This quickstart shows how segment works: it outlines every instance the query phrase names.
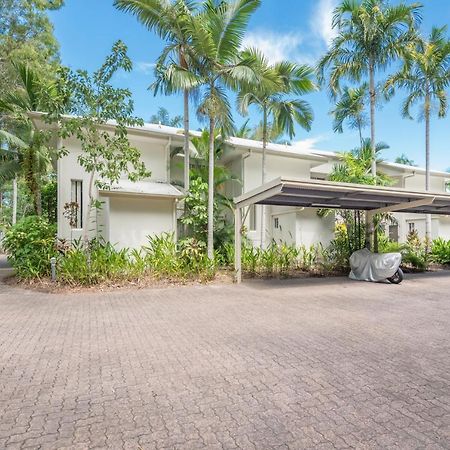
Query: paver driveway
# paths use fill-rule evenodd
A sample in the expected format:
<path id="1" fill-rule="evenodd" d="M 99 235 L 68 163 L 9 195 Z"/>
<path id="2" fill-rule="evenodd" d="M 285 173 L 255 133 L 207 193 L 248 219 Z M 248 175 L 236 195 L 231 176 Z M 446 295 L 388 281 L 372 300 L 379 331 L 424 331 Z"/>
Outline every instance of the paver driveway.
<path id="1" fill-rule="evenodd" d="M 254 282 L 239 286 L 203 286 L 154 290 L 117 291 L 97 294 L 47 295 L 0 285 L 0 448 L 117 448 L 142 449 L 165 448 L 264 448 L 450 448 L 450 276 L 418 276 L 398 286 L 357 283 L 345 279 Z"/>

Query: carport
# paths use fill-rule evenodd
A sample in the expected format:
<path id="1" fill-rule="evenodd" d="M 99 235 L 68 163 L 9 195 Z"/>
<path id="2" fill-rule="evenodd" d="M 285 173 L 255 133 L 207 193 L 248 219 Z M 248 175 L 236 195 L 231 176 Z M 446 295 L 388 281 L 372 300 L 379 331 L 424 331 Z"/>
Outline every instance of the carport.
<path id="1" fill-rule="evenodd" d="M 235 207 L 235 275 L 237 284 L 242 281 L 241 255 L 242 233 L 242 210 L 254 204 L 283 206 L 357 210 L 363 210 L 368 211 L 368 219 L 377 213 L 396 212 L 407 212 L 421 214 L 450 215 L 450 194 L 436 193 L 425 191 L 411 191 L 399 188 L 363 185 L 316 180 L 288 179 L 280 177 L 234 199 Z"/>

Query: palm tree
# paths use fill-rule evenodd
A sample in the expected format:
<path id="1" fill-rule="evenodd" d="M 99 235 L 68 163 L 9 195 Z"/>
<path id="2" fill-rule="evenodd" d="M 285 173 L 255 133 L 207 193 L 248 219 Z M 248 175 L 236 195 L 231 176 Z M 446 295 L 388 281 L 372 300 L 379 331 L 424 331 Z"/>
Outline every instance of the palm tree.
<path id="1" fill-rule="evenodd" d="M 8 164 L 2 166 L 2 175 L 5 179 L 9 176 L 12 180 L 19 171 L 24 176 L 27 186 L 33 197 L 35 214 L 41 215 L 42 211 L 41 196 L 41 183 L 42 175 L 46 173 L 50 166 L 52 150 L 48 146 L 48 135 L 39 129 L 34 122 L 29 118 L 28 113 L 34 111 L 45 111 L 54 94 L 53 83 L 43 83 L 34 70 L 24 63 L 15 62 L 11 64 L 17 72 L 21 85 L 17 90 L 7 93 L 0 101 L 0 110 L 3 114 L 11 135 L 15 136 L 14 142 L 9 138 L 9 150 L 15 154 L 14 158 L 10 159 Z M 8 135 L 3 134 L 3 139 Z"/>
<path id="2" fill-rule="evenodd" d="M 262 185 L 267 181 L 266 164 L 266 151 L 271 134 L 275 130 L 280 134 L 288 134 L 291 139 L 295 136 L 295 122 L 303 128 L 309 131 L 313 120 L 313 115 L 311 107 L 306 101 L 295 98 L 289 98 L 290 95 L 299 96 L 314 91 L 316 87 L 312 80 L 313 69 L 306 65 L 300 65 L 286 61 L 270 66 L 262 54 L 251 50 L 249 53 L 253 53 L 261 72 L 265 79 L 256 86 L 244 85 L 239 93 L 238 98 L 240 112 L 244 115 L 248 114 L 249 106 L 254 105 L 259 109 L 263 116 L 262 123 Z M 261 206 L 261 249 L 265 244 L 265 207 Z M 270 126 L 269 120 L 273 121 Z"/>
<path id="3" fill-rule="evenodd" d="M 377 97 L 375 76 L 378 72 L 386 70 L 390 63 L 402 55 L 405 48 L 416 39 L 415 28 L 421 21 L 420 10 L 421 6 L 418 2 L 408 5 L 403 2 L 395 6 L 391 6 L 387 0 L 343 0 L 341 4 L 335 9 L 333 19 L 333 28 L 337 29 L 338 35 L 332 42 L 330 48 L 326 54 L 319 62 L 317 69 L 319 79 L 323 84 L 327 70 L 329 71 L 328 84 L 333 97 L 339 94 L 341 79 L 346 78 L 359 84 L 363 78 L 368 77 L 369 87 L 371 137 L 372 149 L 372 157 L 371 170 L 375 180 L 376 172 L 376 140 L 375 113 Z"/>
<path id="4" fill-rule="evenodd" d="M 114 4 L 118 9 L 135 15 L 144 26 L 153 31 L 167 43 L 157 62 L 156 71 L 157 81 L 152 85 L 155 95 L 160 91 L 169 94 L 174 92 L 173 86 L 167 85 L 163 72 L 160 68 L 165 66 L 167 62 L 173 60 L 185 70 L 189 70 L 191 63 L 189 59 L 190 36 L 187 32 L 185 22 L 194 16 L 197 4 L 194 0 L 115 0 Z M 189 189 L 189 170 L 190 164 L 189 143 L 190 139 L 189 132 L 189 98 L 190 90 L 186 86 L 183 90 L 184 106 L 183 119 L 184 125 L 184 186 L 186 193 Z"/>
<path id="5" fill-rule="evenodd" d="M 347 122 L 349 128 L 358 130 L 359 137 L 361 145 L 363 144 L 363 140 L 362 129 L 369 123 L 365 111 L 366 105 L 366 101 L 368 94 L 368 87 L 367 83 L 363 83 L 360 87 L 355 88 L 345 87 L 341 96 L 334 109 L 330 112 L 333 117 L 333 131 L 339 133 L 343 133 L 344 122 Z"/>
<path id="6" fill-rule="evenodd" d="M 446 91 L 450 84 L 450 42 L 446 35 L 447 27 L 438 28 L 434 26 L 428 39 L 420 39 L 416 45 L 410 45 L 405 55 L 405 63 L 403 69 L 398 73 L 389 78 L 386 84 L 387 89 L 392 91 L 396 87 L 404 88 L 408 93 L 403 105 L 402 113 L 404 117 L 412 119 L 411 108 L 416 105 L 420 104 L 420 116 L 424 118 L 425 124 L 425 147 L 426 173 L 425 190 L 430 190 L 430 123 L 433 110 L 433 103 L 438 102 L 438 118 L 446 117 L 448 106 L 448 95 Z M 426 236 L 428 242 L 431 238 L 431 216 L 427 215 L 426 224 Z"/>
<path id="7" fill-rule="evenodd" d="M 163 125 L 166 126 L 174 127 L 178 128 L 182 125 L 184 120 L 183 116 L 179 115 L 172 117 L 171 118 L 169 112 L 165 107 L 160 107 L 157 112 L 150 117 L 150 123 Z"/>
<path id="8" fill-rule="evenodd" d="M 259 79 L 254 66 L 255 60 L 244 52 L 240 51 L 245 31 L 251 15 L 260 4 L 260 0 L 236 0 L 218 3 L 214 0 L 204 0 L 202 9 L 195 17 L 191 15 L 187 23 L 187 32 L 191 39 L 189 51 L 190 60 L 195 62 L 195 70 L 190 70 L 174 62 L 164 69 L 164 76 L 170 87 L 194 89 L 201 88 L 198 115 L 207 119 L 209 136 L 208 175 L 208 231 L 207 248 L 208 256 L 211 260 L 214 255 L 214 155 L 216 128 L 220 129 L 223 135 L 233 132 L 233 119 L 228 94 L 229 89 L 237 90 L 242 83 L 252 84 L 256 85 Z"/>

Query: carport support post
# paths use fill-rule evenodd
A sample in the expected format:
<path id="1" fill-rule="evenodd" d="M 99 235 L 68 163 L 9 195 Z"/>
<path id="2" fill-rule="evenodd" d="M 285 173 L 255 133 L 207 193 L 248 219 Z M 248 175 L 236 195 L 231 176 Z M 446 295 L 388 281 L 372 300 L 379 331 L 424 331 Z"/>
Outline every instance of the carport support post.
<path id="1" fill-rule="evenodd" d="M 242 282 L 242 277 L 241 256 L 241 249 L 242 239 L 241 230 L 242 226 L 241 209 L 239 206 L 236 206 L 235 211 L 235 262 L 234 260 L 235 266 L 235 282 L 239 284 Z"/>

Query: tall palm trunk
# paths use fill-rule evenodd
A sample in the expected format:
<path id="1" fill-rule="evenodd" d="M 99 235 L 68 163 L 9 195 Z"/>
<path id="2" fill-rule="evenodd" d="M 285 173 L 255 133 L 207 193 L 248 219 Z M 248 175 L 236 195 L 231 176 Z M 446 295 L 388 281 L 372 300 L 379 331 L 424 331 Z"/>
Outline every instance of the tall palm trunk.
<path id="1" fill-rule="evenodd" d="M 370 79 L 369 84 L 370 106 L 370 111 L 371 133 L 371 143 L 372 157 L 371 168 L 372 176 L 376 178 L 376 170 L 377 172 L 376 163 L 376 146 L 375 123 L 375 112 L 376 102 L 375 79 L 375 75 L 374 64 L 371 62 L 369 65 L 369 77 Z"/>
<path id="2" fill-rule="evenodd" d="M 208 219 L 207 242 L 207 252 L 208 258 L 212 260 L 214 256 L 214 164 L 215 160 L 214 141 L 214 137 L 215 121 L 213 117 L 210 117 L 209 130 L 209 146 L 208 169 Z"/>
<path id="3" fill-rule="evenodd" d="M 374 64 L 372 60 L 369 64 L 369 85 L 370 107 L 370 115 L 371 137 L 371 151 L 372 155 L 371 166 L 371 172 L 376 184 L 377 165 L 376 164 L 376 145 L 375 122 L 376 95 L 375 86 L 375 73 Z M 367 220 L 367 213 L 366 215 L 366 246 L 370 251 L 372 247 L 372 238 L 374 235 L 374 225 L 373 221 Z"/>
<path id="4" fill-rule="evenodd" d="M 189 192 L 190 186 L 190 151 L 189 146 L 190 142 L 189 133 L 189 91 L 184 89 L 184 121 L 183 119 L 184 127 L 184 191 L 186 196 Z M 188 234 L 188 226 L 189 225 L 185 224 L 184 229 L 184 236 L 186 237 Z M 184 213 L 187 214 L 187 206 L 185 201 L 184 206 Z"/>
<path id="5" fill-rule="evenodd" d="M 425 188 L 426 192 L 430 190 L 430 125 L 431 103 L 431 99 L 428 93 L 425 98 L 425 124 L 426 132 L 425 130 L 426 165 Z M 426 218 L 426 230 L 425 234 L 426 240 L 426 251 L 428 252 L 429 248 L 429 244 L 431 241 L 431 215 L 427 213 Z"/>
<path id="6" fill-rule="evenodd" d="M 262 161 L 262 184 L 265 184 L 267 175 L 266 172 L 266 154 L 268 139 L 268 130 L 267 119 L 268 121 L 267 112 L 267 108 L 265 105 L 263 108 L 263 138 Z M 265 231 L 266 221 L 265 206 L 261 204 L 261 225 L 260 246 L 263 250 L 265 246 Z"/>
<path id="7" fill-rule="evenodd" d="M 189 145 L 190 141 L 189 136 L 189 94 L 188 90 L 184 90 L 184 185 L 185 193 L 189 192 L 190 184 L 190 158 Z"/>

